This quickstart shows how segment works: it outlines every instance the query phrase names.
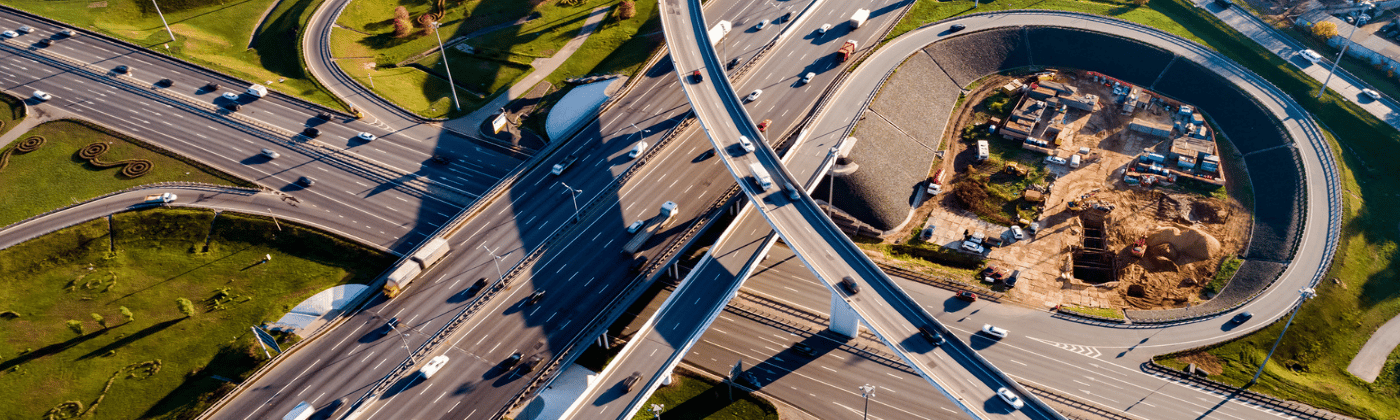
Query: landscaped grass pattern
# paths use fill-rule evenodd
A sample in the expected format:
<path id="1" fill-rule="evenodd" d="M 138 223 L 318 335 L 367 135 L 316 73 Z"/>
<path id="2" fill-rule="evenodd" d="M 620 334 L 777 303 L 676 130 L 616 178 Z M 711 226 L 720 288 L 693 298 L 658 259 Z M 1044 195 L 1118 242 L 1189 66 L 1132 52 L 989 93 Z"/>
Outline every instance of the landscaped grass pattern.
<path id="1" fill-rule="evenodd" d="M 88 123 L 69 120 L 61 120 L 41 124 L 21 135 L 20 139 L 36 135 L 44 137 L 47 141 L 38 150 L 28 153 L 11 155 L 8 166 L 0 174 L 0 185 L 5 186 L 0 197 L 0 226 L 6 226 L 19 221 L 57 208 L 91 199 L 106 193 L 152 183 L 174 181 L 198 182 L 227 185 L 253 185 L 228 175 L 194 165 L 155 150 L 152 146 L 137 143 L 130 139 L 97 129 Z M 121 168 L 97 168 L 78 156 L 77 151 L 87 145 L 100 142 L 110 144 L 110 149 L 101 159 L 109 162 L 131 159 L 146 159 L 154 164 L 153 171 L 139 178 L 129 178 L 120 174 Z"/>
<path id="2" fill-rule="evenodd" d="M 1340 245 L 1330 273 L 1318 288 L 1319 296 L 1305 305 L 1254 390 L 1364 418 L 1400 418 L 1400 353 L 1392 353 L 1376 383 L 1368 384 L 1347 373 L 1344 368 L 1378 326 L 1400 313 L 1400 279 L 1395 266 L 1400 230 L 1393 211 L 1400 203 L 1392 193 L 1400 189 L 1400 161 L 1389 159 L 1400 140 L 1395 130 L 1330 91 L 1320 99 L 1313 98 L 1321 84 L 1300 72 L 1295 66 L 1274 55 L 1206 13 L 1179 0 L 1154 0 L 1147 7 L 1111 6 L 1100 3 L 1055 1 L 986 2 L 977 11 L 1022 7 L 1078 11 L 1109 15 L 1156 27 L 1212 47 L 1286 91 L 1329 129 L 1336 130 L 1334 148 L 1341 162 L 1346 213 Z M 1209 351 L 1226 365 L 1225 374 L 1214 379 L 1237 385 L 1247 383 L 1282 328 L 1282 321 L 1246 338 Z M 905 22 L 901 22 L 892 37 L 932 21 L 971 10 L 969 1 L 943 2 L 921 0 Z M 1307 371 L 1293 372 L 1284 367 L 1296 364 Z"/>
<path id="3" fill-rule="evenodd" d="M 0 128 L 0 136 L 8 132 L 24 119 L 25 115 L 25 109 L 22 100 L 4 93 L 0 93 L 0 124 L 4 124 Z M 0 148 L 4 148 L 1 144 Z"/>
<path id="4" fill-rule="evenodd" d="M 151 2 L 143 0 L 68 1 L 32 0 L 14 0 L 6 5 L 125 40 L 159 53 L 166 53 L 253 82 L 275 82 L 268 88 L 303 98 L 331 108 L 344 109 L 341 105 L 303 72 L 297 34 L 321 0 L 219 0 L 191 0 L 158 2 L 177 39 L 172 43 Z M 258 19 L 275 4 L 263 25 L 258 26 Z M 257 33 L 256 41 L 249 50 L 249 40 Z"/>
<path id="5" fill-rule="evenodd" d="M 238 382 L 264 359 L 248 327 L 274 321 L 302 300 L 333 285 L 368 282 L 392 262 L 390 256 L 282 221 L 279 230 L 269 218 L 190 209 L 165 209 L 115 214 L 110 235 L 107 220 L 99 219 L 0 251 L 0 309 L 20 313 L 18 319 L 0 319 L 0 402 L 7 418 L 33 419 L 65 400 L 91 405 L 112 373 L 132 363 L 161 360 L 162 370 L 146 380 L 118 378 L 92 418 L 192 418 L 208 401 L 200 395 L 228 385 L 214 375 Z M 178 297 L 194 301 L 197 314 L 185 319 L 174 303 Z M 224 287 L 232 298 L 218 310 L 208 300 Z M 78 336 L 64 324 L 67 319 L 81 321 L 86 334 Z M 105 331 L 89 316 L 99 313 L 110 326 Z M 134 321 L 127 323 L 119 312 L 122 306 L 133 312 Z M 210 251 L 201 252 L 210 232 Z M 259 263 L 265 255 L 272 255 L 268 263 Z"/>
<path id="6" fill-rule="evenodd" d="M 718 383 L 696 376 L 685 374 L 675 374 L 672 385 L 659 387 L 632 419 L 637 420 L 651 420 L 656 416 L 648 409 L 654 404 L 661 404 L 665 407 L 661 414 L 661 419 L 672 420 L 778 420 L 779 416 L 772 404 L 736 389 L 734 393 L 735 402 L 730 402 L 727 385 Z"/>

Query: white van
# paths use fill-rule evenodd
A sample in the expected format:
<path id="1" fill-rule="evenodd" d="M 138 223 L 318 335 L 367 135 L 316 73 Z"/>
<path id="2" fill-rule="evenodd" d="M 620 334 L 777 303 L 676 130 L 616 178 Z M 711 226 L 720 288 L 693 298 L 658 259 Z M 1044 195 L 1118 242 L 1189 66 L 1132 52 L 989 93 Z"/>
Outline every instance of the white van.
<path id="1" fill-rule="evenodd" d="M 636 158 L 646 151 L 648 145 L 645 141 L 641 141 L 636 144 L 628 154 L 629 158 Z"/>
<path id="2" fill-rule="evenodd" d="M 977 143 L 978 161 L 986 161 L 989 157 L 989 143 L 985 140 L 979 140 Z"/>
<path id="3" fill-rule="evenodd" d="M 254 84 L 247 88 L 246 93 L 249 95 L 260 98 L 266 96 L 268 92 L 266 87 L 262 85 L 258 84 Z"/>
<path id="4" fill-rule="evenodd" d="M 449 357 L 445 355 L 441 355 L 433 358 L 419 370 L 419 374 L 421 374 L 424 379 L 429 379 L 449 361 Z"/>
<path id="5" fill-rule="evenodd" d="M 1306 49 L 1299 52 L 1298 55 L 1309 61 L 1314 64 L 1318 64 L 1323 58 L 1316 52 L 1310 49 Z"/>
<path id="6" fill-rule="evenodd" d="M 1069 166 L 1072 168 L 1079 168 L 1081 164 L 1081 156 L 1077 154 L 1071 156 L 1069 160 Z"/>

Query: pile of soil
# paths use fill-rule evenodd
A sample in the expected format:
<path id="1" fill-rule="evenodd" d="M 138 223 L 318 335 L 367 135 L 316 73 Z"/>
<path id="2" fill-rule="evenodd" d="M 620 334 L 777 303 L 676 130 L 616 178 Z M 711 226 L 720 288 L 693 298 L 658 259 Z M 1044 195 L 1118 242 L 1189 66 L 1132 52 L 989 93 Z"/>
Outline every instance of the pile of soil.
<path id="1" fill-rule="evenodd" d="M 1231 217 L 1247 213 L 1234 201 L 1196 195 L 1130 188 L 1115 188 L 1098 194 L 1098 198 L 1118 205 L 1110 232 L 1110 249 L 1117 250 L 1119 295 L 1134 309 L 1156 309 L 1182 307 L 1188 304 L 1213 277 L 1222 259 L 1242 251 L 1248 232 L 1248 217 Z M 1145 239 L 1146 251 L 1142 257 L 1133 256 L 1130 249 L 1138 239 Z"/>

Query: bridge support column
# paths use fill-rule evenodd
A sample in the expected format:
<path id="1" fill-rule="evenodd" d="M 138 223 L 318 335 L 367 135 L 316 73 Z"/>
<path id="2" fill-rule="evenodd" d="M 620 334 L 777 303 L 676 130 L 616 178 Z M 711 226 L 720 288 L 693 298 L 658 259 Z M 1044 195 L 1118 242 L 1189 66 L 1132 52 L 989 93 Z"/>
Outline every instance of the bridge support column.
<path id="1" fill-rule="evenodd" d="M 842 297 L 840 294 L 832 291 L 831 300 L 829 322 L 829 329 L 834 332 L 845 336 L 854 338 L 858 335 L 859 329 L 859 318 L 857 314 Z"/>

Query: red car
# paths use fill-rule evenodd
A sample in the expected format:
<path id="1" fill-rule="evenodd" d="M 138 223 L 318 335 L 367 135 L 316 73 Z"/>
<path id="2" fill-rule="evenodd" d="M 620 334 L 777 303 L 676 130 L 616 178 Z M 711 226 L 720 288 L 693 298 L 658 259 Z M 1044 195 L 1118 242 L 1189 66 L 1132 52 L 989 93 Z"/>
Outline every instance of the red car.
<path id="1" fill-rule="evenodd" d="M 967 291 L 962 291 L 956 295 L 958 299 L 970 302 L 975 302 L 978 298 L 977 294 Z"/>
<path id="2" fill-rule="evenodd" d="M 758 130 L 761 132 L 766 132 L 766 128 L 771 124 L 771 119 L 765 119 L 757 125 Z"/>
<path id="3" fill-rule="evenodd" d="M 691 75 L 693 84 L 694 83 L 698 83 L 704 80 L 701 71 L 699 70 L 694 70 L 692 74 Z"/>

